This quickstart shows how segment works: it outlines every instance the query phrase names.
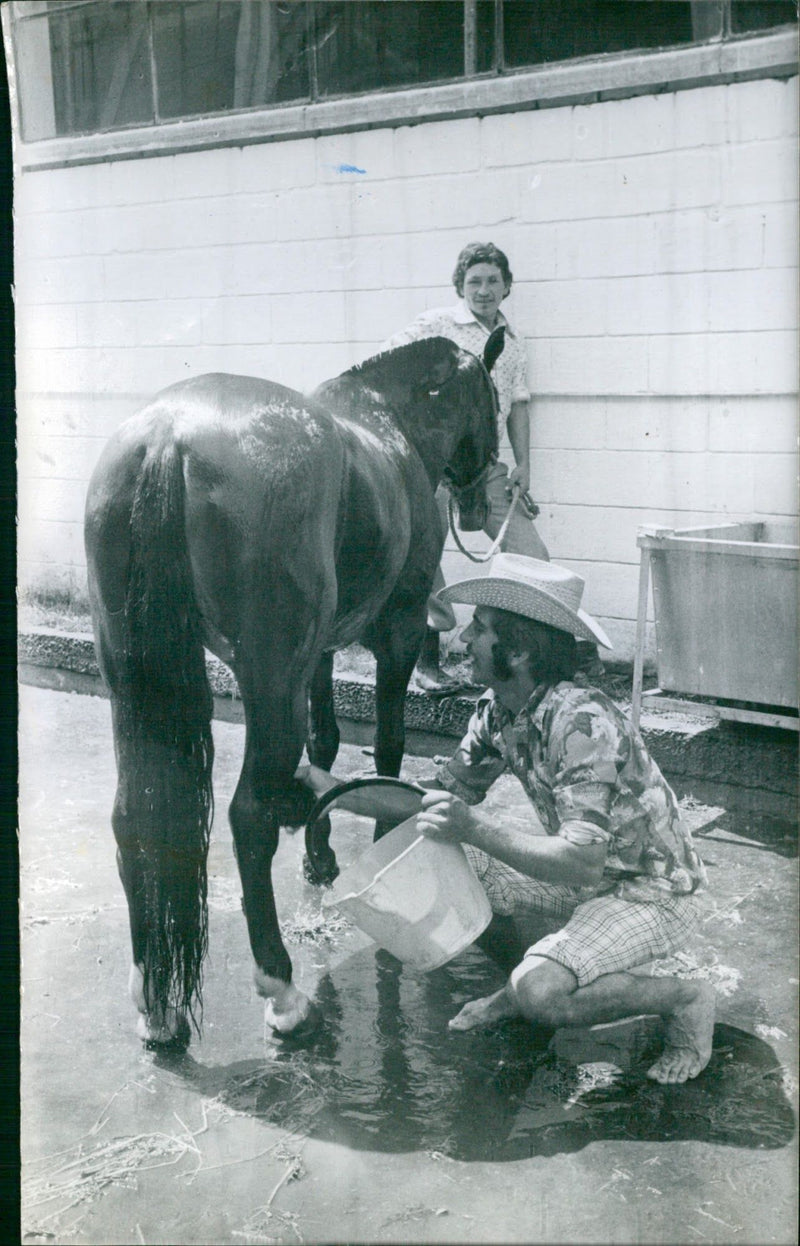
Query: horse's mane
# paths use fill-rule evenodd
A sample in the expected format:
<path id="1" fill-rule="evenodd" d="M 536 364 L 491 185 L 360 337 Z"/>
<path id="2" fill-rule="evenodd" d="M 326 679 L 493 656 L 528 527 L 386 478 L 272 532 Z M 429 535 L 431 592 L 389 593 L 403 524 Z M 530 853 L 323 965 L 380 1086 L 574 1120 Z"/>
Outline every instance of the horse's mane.
<path id="1" fill-rule="evenodd" d="M 363 381 L 378 382 L 382 377 L 394 383 L 408 379 L 409 368 L 412 364 L 424 372 L 431 369 L 447 350 L 452 354 L 460 353 L 460 348 L 450 339 L 440 336 L 435 336 L 422 339 L 380 352 L 351 367 L 342 375 Z"/>
<path id="2" fill-rule="evenodd" d="M 494 395 L 493 384 L 481 361 L 443 335 L 422 339 L 383 351 L 353 366 L 336 378 L 324 383 L 314 393 L 324 405 L 327 396 L 347 394 L 350 403 L 355 399 L 354 391 L 372 391 L 380 396 L 383 412 L 391 416 L 402 429 L 415 428 L 415 438 L 433 436 L 436 425 L 451 418 L 454 412 L 476 410 L 476 384 L 485 386 L 488 394 Z M 472 433 L 490 454 L 497 451 L 497 422 L 493 411 L 491 420 L 478 422 Z M 442 389 L 442 394 L 433 407 L 430 402 Z"/>

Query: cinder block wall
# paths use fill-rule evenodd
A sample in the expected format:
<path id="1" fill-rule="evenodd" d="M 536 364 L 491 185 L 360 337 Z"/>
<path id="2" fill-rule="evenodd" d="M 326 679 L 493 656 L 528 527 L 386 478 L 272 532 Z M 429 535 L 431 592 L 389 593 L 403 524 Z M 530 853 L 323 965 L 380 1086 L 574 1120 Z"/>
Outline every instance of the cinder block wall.
<path id="1" fill-rule="evenodd" d="M 508 251 L 516 280 L 507 313 L 526 338 L 533 392 L 533 493 L 541 508 L 540 529 L 554 557 L 587 578 L 586 607 L 602 618 L 621 658 L 631 654 L 636 604 L 639 524 L 682 526 L 750 517 L 782 522 L 796 515 L 797 355 L 797 83 L 758 81 L 570 107 L 20 174 L 15 202 L 18 344 L 21 589 L 86 591 L 81 526 L 86 484 L 105 437 L 157 388 L 213 369 L 261 375 L 306 390 L 367 356 L 419 310 L 451 300 L 450 273 L 461 245 L 489 238 Z M 448 580 L 471 566 L 452 550 L 445 555 Z"/>

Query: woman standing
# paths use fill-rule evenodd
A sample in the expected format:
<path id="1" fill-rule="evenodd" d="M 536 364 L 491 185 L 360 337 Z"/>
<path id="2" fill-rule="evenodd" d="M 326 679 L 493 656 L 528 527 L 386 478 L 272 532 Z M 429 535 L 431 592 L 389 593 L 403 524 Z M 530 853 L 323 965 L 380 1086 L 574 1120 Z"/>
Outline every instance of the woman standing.
<path id="1" fill-rule="evenodd" d="M 513 278 L 506 254 L 493 244 L 476 242 L 464 247 L 458 257 L 452 280 L 460 302 L 423 312 L 414 321 L 383 344 L 383 351 L 426 337 L 444 336 L 481 358 L 489 334 L 500 325 L 505 327 L 505 346 L 491 372 L 498 394 L 500 429 L 505 425 L 515 462 L 511 471 L 498 459 L 491 465 L 487 481 L 487 498 L 491 507 L 484 531 L 494 541 L 507 517 L 514 486 L 519 485 L 521 500 L 515 507 L 501 546 L 502 550 L 548 561 L 550 556 L 535 527 L 528 497 L 530 482 L 530 393 L 523 345 L 499 306 L 511 291 Z M 456 627 L 454 611 L 434 596 L 446 583 L 439 567 L 428 604 L 428 630 L 416 671 L 416 685 L 428 692 L 447 692 L 449 684 L 440 671 L 440 634 Z M 437 494 L 443 525 L 447 528 L 446 491 L 441 487 Z"/>

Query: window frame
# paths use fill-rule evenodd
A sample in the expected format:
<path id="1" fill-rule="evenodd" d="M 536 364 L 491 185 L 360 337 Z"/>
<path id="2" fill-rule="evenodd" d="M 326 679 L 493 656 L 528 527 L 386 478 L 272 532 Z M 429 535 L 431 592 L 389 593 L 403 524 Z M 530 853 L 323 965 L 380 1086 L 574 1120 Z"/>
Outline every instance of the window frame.
<path id="1" fill-rule="evenodd" d="M 15 160 L 21 170 L 45 169 L 112 160 L 141 158 L 221 147 L 310 138 L 369 129 L 400 126 L 549 107 L 567 106 L 767 77 L 788 78 L 798 73 L 798 28 L 792 24 L 761 33 L 730 34 L 700 43 L 663 48 L 600 54 L 528 68 L 488 72 L 411 87 L 404 86 L 289 103 L 265 105 L 91 133 L 25 141 L 21 137 L 14 43 L 14 17 L 8 4 L 1 6 L 14 120 Z"/>

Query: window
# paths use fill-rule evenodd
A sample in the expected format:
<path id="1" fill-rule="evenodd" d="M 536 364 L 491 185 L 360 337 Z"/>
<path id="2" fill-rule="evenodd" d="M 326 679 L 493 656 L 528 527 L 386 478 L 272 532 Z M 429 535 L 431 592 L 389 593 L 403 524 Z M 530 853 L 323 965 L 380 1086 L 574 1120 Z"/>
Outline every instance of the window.
<path id="1" fill-rule="evenodd" d="M 87 135 L 219 114 L 430 84 L 506 76 L 534 67 L 605 53 L 675 47 L 740 37 L 797 22 L 797 4 L 774 0 L 492 0 L 322 0 L 29 0 L 11 5 L 22 136 L 26 142 L 72 135 Z"/>
<path id="2" fill-rule="evenodd" d="M 797 21 L 797 7 L 796 3 L 762 2 L 740 2 L 740 0 L 733 0 L 730 7 L 730 30 L 733 34 L 760 30 L 781 24 L 787 24 Z"/>
<path id="3" fill-rule="evenodd" d="M 524 0 L 513 0 L 503 6 L 505 65 L 512 67 L 557 61 L 601 53 L 688 43 L 693 39 L 691 4 L 649 0 L 647 4 L 610 2 L 585 3 L 581 0 L 548 0 L 544 3 L 531 3 Z"/>
<path id="4" fill-rule="evenodd" d="M 318 96 L 322 97 L 421 84 L 458 76 L 463 73 L 463 5 L 449 0 L 407 0 L 403 2 L 353 3 L 345 0 L 340 3 L 317 3 L 312 6 Z"/>
<path id="5" fill-rule="evenodd" d="M 165 120 L 308 98 L 310 93 L 309 54 L 306 5 L 300 4 L 243 2 L 245 3 L 165 0 L 150 7 L 156 83 L 155 118 Z"/>
<path id="6" fill-rule="evenodd" d="M 105 6 L 101 22 L 89 6 L 72 8 L 51 14 L 48 20 L 55 128 L 58 134 L 103 130 L 122 125 L 151 121 L 152 88 L 147 41 L 147 13 L 144 6 L 112 2 Z"/>

